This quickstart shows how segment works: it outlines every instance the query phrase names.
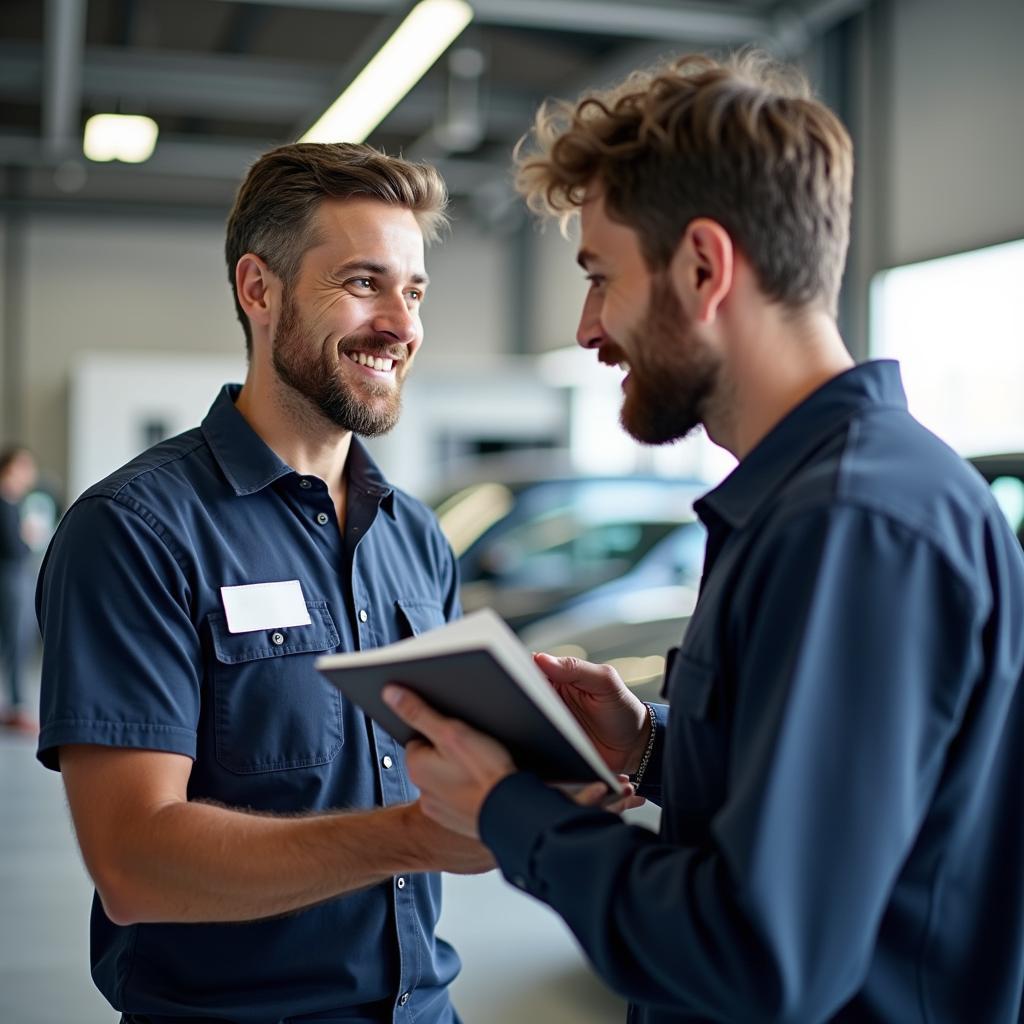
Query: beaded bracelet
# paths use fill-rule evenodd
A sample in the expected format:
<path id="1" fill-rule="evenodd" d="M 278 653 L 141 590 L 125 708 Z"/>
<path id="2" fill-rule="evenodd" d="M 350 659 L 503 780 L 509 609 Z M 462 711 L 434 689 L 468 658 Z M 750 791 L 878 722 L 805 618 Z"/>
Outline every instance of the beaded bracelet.
<path id="1" fill-rule="evenodd" d="M 647 745 L 636 773 L 630 778 L 635 788 L 642 783 L 643 778 L 653 752 L 656 736 L 656 717 L 653 705 L 645 702 L 645 706 L 648 713 L 650 725 L 650 733 Z"/>

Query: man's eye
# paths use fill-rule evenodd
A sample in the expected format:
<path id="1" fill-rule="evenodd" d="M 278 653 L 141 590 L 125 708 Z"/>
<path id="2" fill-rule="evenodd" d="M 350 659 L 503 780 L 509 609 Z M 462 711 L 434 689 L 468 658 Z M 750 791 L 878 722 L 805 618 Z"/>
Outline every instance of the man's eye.
<path id="1" fill-rule="evenodd" d="M 422 301 L 423 297 L 422 291 L 416 289 L 412 289 L 407 292 L 408 297 L 414 301 L 418 302 Z"/>
<path id="2" fill-rule="evenodd" d="M 348 283 L 363 289 L 368 289 L 372 288 L 373 283 L 370 278 L 363 277 L 351 279 Z"/>

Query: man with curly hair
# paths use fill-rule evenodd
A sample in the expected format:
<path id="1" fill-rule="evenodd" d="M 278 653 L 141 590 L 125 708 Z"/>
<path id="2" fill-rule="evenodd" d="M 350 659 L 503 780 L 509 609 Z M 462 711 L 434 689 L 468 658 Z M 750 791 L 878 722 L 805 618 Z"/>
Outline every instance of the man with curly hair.
<path id="1" fill-rule="evenodd" d="M 590 282 L 577 339 L 604 364 L 624 367 L 622 423 L 642 443 L 670 443 L 698 425 L 739 459 L 738 468 L 696 505 L 709 539 L 699 602 L 664 678 L 668 706 L 641 704 L 610 668 L 538 654 L 537 661 L 616 771 L 632 773 L 637 791 L 663 807 L 659 836 L 574 800 L 517 769 L 503 747 L 393 686 L 386 699 L 430 741 L 411 744 L 407 757 L 429 816 L 490 846 L 509 880 L 562 914 L 603 978 L 632 1001 L 631 1022 L 1016 1022 L 1020 1018 L 1024 965 L 1024 697 L 1024 566 L 1016 540 L 980 477 L 910 416 L 895 362 L 853 363 L 834 321 L 848 237 L 853 162 L 851 142 L 839 121 L 793 73 L 750 54 L 724 64 L 700 57 L 631 78 L 618 89 L 540 113 L 536 148 L 520 159 L 520 183 L 533 208 L 580 219 L 579 260 Z"/>

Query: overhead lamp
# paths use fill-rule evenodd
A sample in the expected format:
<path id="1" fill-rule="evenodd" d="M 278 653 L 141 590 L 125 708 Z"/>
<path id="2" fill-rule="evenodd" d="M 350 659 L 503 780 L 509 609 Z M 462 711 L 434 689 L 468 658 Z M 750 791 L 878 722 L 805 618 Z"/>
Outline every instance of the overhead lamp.
<path id="1" fill-rule="evenodd" d="M 391 36 L 351 83 L 301 138 L 302 142 L 363 142 L 422 77 L 472 20 L 473 12 L 467 0 L 422 0 L 410 12 Z"/>
<path id="2" fill-rule="evenodd" d="M 152 155 L 158 137 L 158 126 L 152 118 L 137 115 L 98 114 L 87 119 L 84 132 L 83 151 L 88 159 L 99 162 L 117 160 L 128 163 L 142 163 Z"/>

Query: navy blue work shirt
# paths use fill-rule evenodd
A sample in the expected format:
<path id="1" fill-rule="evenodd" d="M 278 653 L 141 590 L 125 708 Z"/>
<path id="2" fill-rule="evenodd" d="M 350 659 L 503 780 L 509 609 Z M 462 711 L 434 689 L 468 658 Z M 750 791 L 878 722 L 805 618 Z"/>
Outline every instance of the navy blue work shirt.
<path id="1" fill-rule="evenodd" d="M 234 406 L 237 385 L 224 388 L 201 426 L 152 448 L 84 494 L 64 517 L 43 565 L 37 601 L 44 641 L 40 761 L 55 769 L 62 744 L 87 744 L 168 751 L 194 758 L 187 796 L 260 812 L 309 812 L 389 806 L 415 799 L 401 748 L 314 670 L 313 660 L 322 653 L 379 646 L 434 627 L 460 614 L 454 556 L 428 509 L 388 484 L 355 437 L 347 461 L 347 512 L 344 538 L 325 482 L 295 473 L 255 434 Z M 433 934 L 440 908 L 440 876 L 412 873 L 289 916 L 240 924 L 112 924 L 94 898 L 91 941 L 92 977 L 114 1007 L 158 1021 L 195 1018 L 256 1024 L 306 1020 L 448 1024 L 455 1020 L 446 989 L 460 966 L 453 950 Z M 227 625 L 220 587 L 298 580 L 311 624 L 232 633 Z"/>
<path id="2" fill-rule="evenodd" d="M 508 878 L 559 911 L 603 977 L 632 1002 L 630 1021 L 651 1024 L 690 1022 L 886 1022 L 890 1024 L 1013 1024 L 1020 1019 L 1024 966 L 1024 565 L 1019 545 L 980 476 L 908 414 L 896 363 L 874 361 L 835 377 L 784 418 L 697 509 L 709 532 L 701 597 L 666 679 L 670 710 L 660 706 L 649 794 L 663 806 L 660 836 L 574 804 L 528 775 L 513 775 L 494 788 L 482 810 L 481 832 Z"/>

